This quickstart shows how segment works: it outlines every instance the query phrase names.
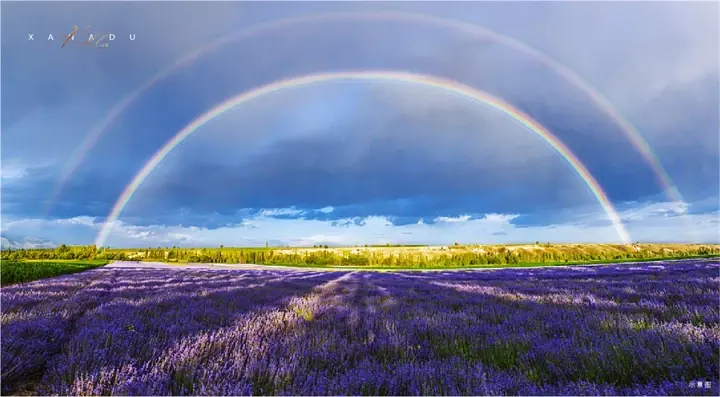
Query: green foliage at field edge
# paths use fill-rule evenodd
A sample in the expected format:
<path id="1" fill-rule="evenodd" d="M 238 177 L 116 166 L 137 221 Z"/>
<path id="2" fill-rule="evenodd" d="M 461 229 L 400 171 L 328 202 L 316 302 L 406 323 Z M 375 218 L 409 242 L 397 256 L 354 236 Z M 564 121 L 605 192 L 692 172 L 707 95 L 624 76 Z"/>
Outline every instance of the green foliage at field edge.
<path id="1" fill-rule="evenodd" d="M 72 247 L 63 245 L 55 249 L 36 249 L 1 251 L 0 258 L 6 260 L 74 260 L 81 259 L 158 261 L 174 263 L 194 262 L 199 263 L 244 263 L 306 267 L 333 267 L 375 269 L 389 268 L 394 269 L 406 268 L 433 269 L 445 268 L 542 266 L 585 263 L 600 263 L 719 256 L 720 245 L 700 244 L 555 244 L 532 244 L 508 246 L 492 245 L 463 245 L 457 244 L 445 247 L 400 246 L 327 248 L 323 247 L 307 248 L 233 248 L 229 247 L 209 248 L 190 248 L 170 247 L 160 248 L 97 248 L 93 246 L 82 246 Z"/>
<path id="2" fill-rule="evenodd" d="M 61 261 L 12 261 L 4 260 L 0 261 L 0 285 L 7 285 L 26 282 L 68 274 L 76 273 L 102 266 L 110 262 L 109 261 L 96 259 L 97 260 Z"/>

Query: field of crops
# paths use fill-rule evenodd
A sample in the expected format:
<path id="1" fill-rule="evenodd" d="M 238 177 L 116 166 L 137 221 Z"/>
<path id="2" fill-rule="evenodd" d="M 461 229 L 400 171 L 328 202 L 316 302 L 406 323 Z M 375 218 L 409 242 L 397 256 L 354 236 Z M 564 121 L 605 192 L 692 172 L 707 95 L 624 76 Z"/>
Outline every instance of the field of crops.
<path id="1" fill-rule="evenodd" d="M 718 395 L 720 391 L 720 263 L 715 259 L 586 267 L 395 273 L 221 270 L 101 269 L 2 288 L 2 394 L 149 395 L 237 395 L 260 394 L 322 395 L 449 395 L 468 394 L 577 395 L 618 394 L 649 395 Z"/>
<path id="2" fill-rule="evenodd" d="M 396 269 L 482 267 L 544 266 L 555 264 L 562 265 L 593 262 L 600 263 L 631 261 L 683 259 L 706 257 L 720 257 L 720 244 L 554 244 L 537 242 L 533 244 L 493 245 L 409 246 L 371 246 L 337 247 L 318 246 L 311 248 L 294 247 L 242 248 L 234 247 L 198 248 L 160 247 L 143 249 L 133 248 L 98 248 L 94 246 L 61 246 L 54 249 L 0 250 L 0 260 L 83 260 L 92 259 L 171 262 L 169 263 L 203 263 L 256 264 L 307 267 L 342 267 L 350 270 L 391 268 Z"/>

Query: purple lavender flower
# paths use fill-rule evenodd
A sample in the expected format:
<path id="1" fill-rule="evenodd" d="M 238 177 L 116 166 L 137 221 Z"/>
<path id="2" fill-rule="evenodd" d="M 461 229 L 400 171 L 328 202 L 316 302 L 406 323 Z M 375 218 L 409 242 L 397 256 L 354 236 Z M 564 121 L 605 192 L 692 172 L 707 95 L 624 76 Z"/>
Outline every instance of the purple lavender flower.
<path id="1" fill-rule="evenodd" d="M 103 269 L 2 288 L 2 393 L 78 395 L 627 395 L 718 395 L 720 391 L 720 282 L 718 261 L 697 260 L 634 265 L 443 272 L 335 272 L 227 270 Z"/>

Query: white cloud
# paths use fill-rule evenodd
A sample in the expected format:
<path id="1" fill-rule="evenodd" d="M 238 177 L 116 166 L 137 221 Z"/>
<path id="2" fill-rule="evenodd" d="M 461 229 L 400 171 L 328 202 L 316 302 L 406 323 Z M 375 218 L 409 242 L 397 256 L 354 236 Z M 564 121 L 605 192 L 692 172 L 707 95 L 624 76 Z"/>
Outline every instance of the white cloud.
<path id="1" fill-rule="evenodd" d="M 3 165 L 0 169 L 0 178 L 5 182 L 6 180 L 17 179 L 24 177 L 28 174 L 27 168 L 23 167 L 8 165 Z"/>
<path id="2" fill-rule="evenodd" d="M 515 214 L 486 214 L 482 219 L 487 223 L 508 224 L 512 220 L 517 218 L 521 215 Z"/>
<path id="3" fill-rule="evenodd" d="M 435 218 L 435 222 L 446 223 L 458 223 L 467 222 L 472 217 L 469 215 L 460 215 L 462 216 L 454 217 L 439 217 Z"/>
<path id="4" fill-rule="evenodd" d="M 84 216 L 75 217 L 66 219 L 59 219 L 57 224 L 79 225 L 83 225 L 87 226 L 96 227 L 97 223 L 95 217 Z"/>
<path id="5" fill-rule="evenodd" d="M 682 202 L 660 202 L 656 203 L 638 203 L 630 209 L 619 212 L 622 222 L 639 221 L 660 217 L 666 217 L 682 215 L 687 213 L 689 208 L 689 204 Z"/>
<path id="6" fill-rule="evenodd" d="M 567 223 L 538 226 L 519 226 L 511 222 L 523 216 L 516 214 L 487 214 L 484 218 L 470 219 L 466 215 L 432 225 L 421 223 L 393 226 L 386 217 L 369 216 L 359 225 L 348 220 L 347 227 L 335 227 L 331 221 L 268 218 L 260 216 L 240 224 L 214 229 L 194 227 L 155 225 L 147 226 L 130 225 L 117 220 L 108 240 L 108 245 L 116 247 L 179 246 L 264 246 L 266 241 L 278 242 L 284 245 L 303 246 L 318 244 L 344 245 L 389 243 L 420 244 L 485 243 L 489 244 L 543 241 L 615 243 L 619 240 L 612 225 L 607 221 L 604 213 L 593 212 L 582 215 Z M 642 242 L 720 242 L 720 213 L 690 214 L 683 205 L 679 207 L 671 203 L 638 204 L 619 213 L 633 239 Z M 3 222 L 3 233 L 73 244 L 91 244 L 102 225 L 93 218 L 81 217 L 77 218 L 54 220 L 28 219 Z"/>
<path id="7" fill-rule="evenodd" d="M 294 208 L 283 208 L 263 209 L 260 213 L 260 217 L 271 217 L 285 215 L 297 215 L 302 214 L 306 211 L 297 209 L 293 207 Z"/>
<path id="8" fill-rule="evenodd" d="M 0 237 L 0 249 L 22 249 L 45 248 L 53 248 L 57 247 L 57 244 L 51 241 L 34 238 L 29 238 L 25 239 L 21 238 L 12 238 Z"/>

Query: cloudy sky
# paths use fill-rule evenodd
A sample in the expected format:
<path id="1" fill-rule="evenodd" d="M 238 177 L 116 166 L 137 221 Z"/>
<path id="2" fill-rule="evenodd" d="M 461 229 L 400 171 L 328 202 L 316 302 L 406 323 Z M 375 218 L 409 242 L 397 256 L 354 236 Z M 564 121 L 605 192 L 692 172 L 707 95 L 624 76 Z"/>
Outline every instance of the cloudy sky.
<path id="1" fill-rule="evenodd" d="M 163 145 L 188 123 L 227 99 L 278 80 L 318 73 L 352 71 L 393 71 L 429 75 L 464 84 L 510 103 L 548 129 L 577 156 L 608 196 L 633 241 L 649 242 L 719 242 L 720 186 L 718 8 L 717 2 L 456 2 L 245 2 L 241 3 L 173 2 L 3 2 L 1 6 L 2 237 L 15 245 L 93 244 L 124 188 Z M 621 239 L 602 206 L 575 169 L 537 135 L 502 111 L 439 88 L 399 81 L 338 79 L 278 90 L 242 104 L 209 121 L 169 153 L 131 197 L 103 243 L 112 246 L 228 246 L 404 243 L 617 242 Z M 669 196 L 656 171 L 617 123 L 586 91 L 539 57 L 552 58 L 596 89 L 645 138 L 682 197 Z M 107 48 L 83 45 L 86 27 L 98 37 L 113 32 Z M 540 56 L 506 46 L 500 36 L 521 42 Z M 81 28 L 74 43 L 60 46 L 75 24 Z M 471 34 L 468 23 L 492 30 L 496 35 Z M 200 56 L 167 69 L 205 46 Z M 433 19 L 410 17 L 408 13 L 430 15 Z M 342 13 L 344 17 L 312 17 Z M 163 77 L 146 83 L 165 70 Z"/>

